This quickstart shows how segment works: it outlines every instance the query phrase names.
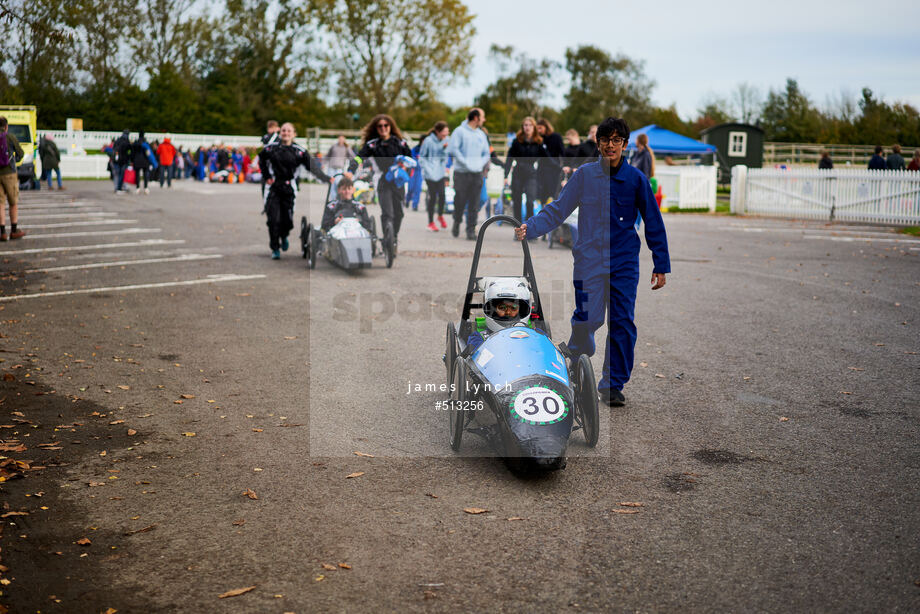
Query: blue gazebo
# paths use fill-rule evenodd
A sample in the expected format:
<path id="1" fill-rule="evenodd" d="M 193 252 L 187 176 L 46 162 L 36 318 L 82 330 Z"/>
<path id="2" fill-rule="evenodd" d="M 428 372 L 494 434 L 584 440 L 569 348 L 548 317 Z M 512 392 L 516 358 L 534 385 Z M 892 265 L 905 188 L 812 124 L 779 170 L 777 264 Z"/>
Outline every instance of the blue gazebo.
<path id="1" fill-rule="evenodd" d="M 636 149 L 636 137 L 641 134 L 646 134 L 648 138 L 648 146 L 658 155 L 697 155 L 714 154 L 717 150 L 714 145 L 707 144 L 662 128 L 653 123 L 631 132 L 627 150 L 631 155 Z"/>

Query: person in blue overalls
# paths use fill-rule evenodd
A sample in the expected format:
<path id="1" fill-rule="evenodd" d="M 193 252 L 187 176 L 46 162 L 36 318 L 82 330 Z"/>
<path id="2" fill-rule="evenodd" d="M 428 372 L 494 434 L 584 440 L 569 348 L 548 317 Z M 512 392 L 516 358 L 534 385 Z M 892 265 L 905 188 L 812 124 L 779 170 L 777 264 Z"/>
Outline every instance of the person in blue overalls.
<path id="1" fill-rule="evenodd" d="M 648 182 L 644 175 L 628 164 L 622 155 L 631 134 L 625 120 L 609 117 L 598 126 L 597 138 L 601 156 L 597 161 L 581 166 L 567 183 L 559 197 L 515 231 L 516 239 L 521 240 L 542 236 L 560 225 L 579 206 L 577 243 L 573 247 L 574 267 L 573 278 L 576 306 L 571 320 L 572 332 L 568 346 L 574 356 L 595 353 L 594 332 L 604 324 L 605 311 L 608 329 L 603 372 L 597 387 L 603 403 L 619 407 L 626 402 L 621 390 L 629 379 L 633 366 L 636 331 L 634 315 L 639 275 L 639 254 L 641 242 L 634 224 L 638 212 L 645 221 L 645 239 L 653 255 L 652 291 L 665 286 L 670 263 L 664 223 Z"/>

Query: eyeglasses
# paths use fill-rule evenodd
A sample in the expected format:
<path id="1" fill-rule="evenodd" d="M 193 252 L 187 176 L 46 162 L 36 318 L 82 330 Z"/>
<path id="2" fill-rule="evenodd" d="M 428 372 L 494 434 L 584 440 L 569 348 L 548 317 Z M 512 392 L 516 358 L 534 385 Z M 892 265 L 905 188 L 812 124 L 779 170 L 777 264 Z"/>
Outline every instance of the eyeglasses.
<path id="1" fill-rule="evenodd" d="M 378 124 L 377 127 L 379 129 L 389 128 L 390 126 L 388 123 L 382 122 Z"/>
<path id="2" fill-rule="evenodd" d="M 627 140 L 618 136 L 610 138 L 602 137 L 598 140 L 599 144 L 604 145 L 611 143 L 614 145 L 619 146 L 623 145 Z"/>

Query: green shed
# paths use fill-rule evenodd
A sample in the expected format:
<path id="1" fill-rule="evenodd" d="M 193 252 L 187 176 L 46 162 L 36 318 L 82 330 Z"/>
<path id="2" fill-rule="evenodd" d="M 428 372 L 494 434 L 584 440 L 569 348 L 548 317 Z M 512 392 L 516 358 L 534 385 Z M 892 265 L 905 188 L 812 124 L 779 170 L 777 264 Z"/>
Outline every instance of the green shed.
<path id="1" fill-rule="evenodd" d="M 719 183 L 730 183 L 731 168 L 736 165 L 744 165 L 750 168 L 761 168 L 763 163 L 764 141 L 764 130 L 754 125 L 739 123 L 724 123 L 703 130 L 700 135 L 703 142 L 715 146 L 718 152 L 720 174 Z"/>

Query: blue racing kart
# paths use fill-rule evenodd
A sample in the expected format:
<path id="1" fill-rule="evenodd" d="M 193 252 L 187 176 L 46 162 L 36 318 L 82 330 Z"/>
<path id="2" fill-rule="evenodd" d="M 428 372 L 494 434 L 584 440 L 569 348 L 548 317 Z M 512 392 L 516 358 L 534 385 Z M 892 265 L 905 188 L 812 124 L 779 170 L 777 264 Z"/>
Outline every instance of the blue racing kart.
<path id="1" fill-rule="evenodd" d="M 479 231 L 460 321 L 447 326 L 445 361 L 447 378 L 450 445 L 455 452 L 460 450 L 463 432 L 473 432 L 488 440 L 513 470 L 555 470 L 565 467 L 566 453 L 572 431 L 582 430 L 588 445 L 593 448 L 597 443 L 599 431 L 598 400 L 594 372 L 588 355 L 573 357 L 565 344 L 554 345 L 551 339 L 550 327 L 544 316 L 527 241 L 521 241 L 524 258 L 523 275 L 509 278 L 522 281 L 529 288 L 532 298 L 531 325 L 518 324 L 491 334 L 476 348 L 467 343 L 475 328 L 472 311 L 483 307 L 482 302 L 475 303 L 474 298 L 482 295 L 489 283 L 502 278 L 477 276 L 479 259 L 486 228 L 499 220 L 518 228 L 519 224 L 512 216 L 492 216 L 483 223 Z"/>

